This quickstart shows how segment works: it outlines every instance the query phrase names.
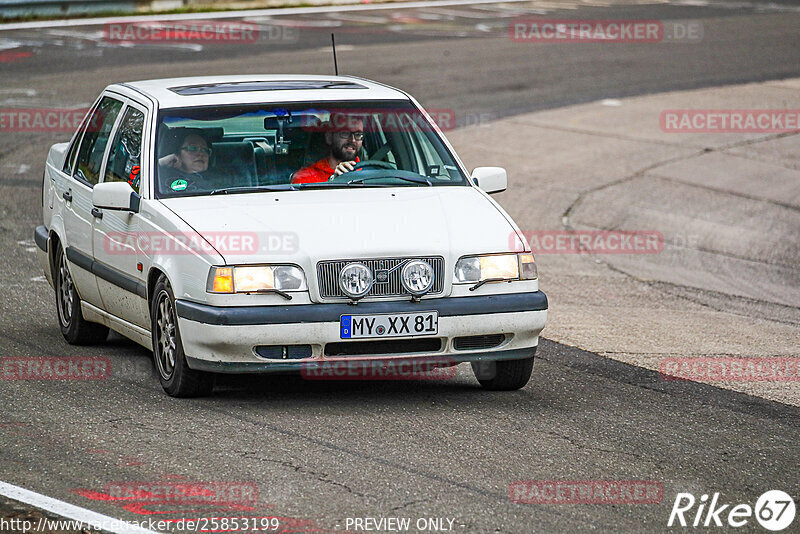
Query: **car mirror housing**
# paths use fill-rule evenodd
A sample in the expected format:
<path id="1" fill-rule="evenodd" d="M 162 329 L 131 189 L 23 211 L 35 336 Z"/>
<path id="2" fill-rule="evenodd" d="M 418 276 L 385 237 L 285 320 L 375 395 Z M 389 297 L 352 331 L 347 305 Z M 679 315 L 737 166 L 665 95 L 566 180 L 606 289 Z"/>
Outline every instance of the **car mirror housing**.
<path id="1" fill-rule="evenodd" d="M 473 170 L 471 176 L 475 184 L 484 191 L 489 194 L 501 192 L 507 190 L 507 173 L 505 169 L 501 167 L 478 167 Z"/>
<path id="2" fill-rule="evenodd" d="M 98 208 L 133 212 L 138 214 L 140 203 L 140 197 L 127 182 L 105 182 L 94 185 L 92 192 L 92 202 L 94 207 Z"/>

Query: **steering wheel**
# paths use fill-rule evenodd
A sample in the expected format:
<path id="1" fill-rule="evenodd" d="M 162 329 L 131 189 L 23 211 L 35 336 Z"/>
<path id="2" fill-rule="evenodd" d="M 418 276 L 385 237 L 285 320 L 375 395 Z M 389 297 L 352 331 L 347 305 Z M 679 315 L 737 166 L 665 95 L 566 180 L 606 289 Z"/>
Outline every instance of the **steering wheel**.
<path id="1" fill-rule="evenodd" d="M 387 162 L 375 160 L 363 160 L 365 161 L 358 162 L 353 169 L 353 171 L 364 169 L 366 167 L 373 167 L 394 170 L 397 168 L 392 164 Z"/>

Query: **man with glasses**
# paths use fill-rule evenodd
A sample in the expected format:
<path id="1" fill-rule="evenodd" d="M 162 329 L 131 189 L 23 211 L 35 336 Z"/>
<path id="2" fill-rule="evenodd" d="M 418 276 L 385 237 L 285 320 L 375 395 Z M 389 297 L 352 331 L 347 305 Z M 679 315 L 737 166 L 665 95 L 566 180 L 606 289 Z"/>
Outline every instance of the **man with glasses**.
<path id="1" fill-rule="evenodd" d="M 214 178 L 206 175 L 212 150 L 204 137 L 196 133 L 190 133 L 185 136 L 175 152 L 159 159 L 159 176 L 162 187 L 177 192 L 187 190 L 205 189 L 211 186 Z"/>
<path id="2" fill-rule="evenodd" d="M 364 121 L 360 118 L 343 114 L 333 114 L 328 128 L 325 133 L 325 141 L 329 148 L 329 153 L 317 162 L 296 172 L 292 178 L 292 183 L 312 183 L 328 181 L 332 176 L 338 176 L 353 170 L 356 165 L 360 160 L 358 156 L 363 147 L 364 131 Z"/>

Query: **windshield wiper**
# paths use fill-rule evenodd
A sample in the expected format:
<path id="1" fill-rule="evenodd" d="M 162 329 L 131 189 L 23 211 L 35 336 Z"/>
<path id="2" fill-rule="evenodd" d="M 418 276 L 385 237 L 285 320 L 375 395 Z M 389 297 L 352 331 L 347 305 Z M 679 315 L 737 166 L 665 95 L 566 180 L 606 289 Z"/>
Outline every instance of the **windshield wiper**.
<path id="1" fill-rule="evenodd" d="M 243 193 L 267 191 L 288 191 L 297 190 L 295 184 L 272 184 L 274 185 L 252 186 L 242 186 L 216 189 L 211 191 L 210 195 L 236 193 Z"/>
<path id="2" fill-rule="evenodd" d="M 384 187 L 388 184 L 369 184 L 345 182 L 311 182 L 307 183 L 294 184 L 302 189 L 346 188 L 353 185 L 361 187 Z"/>
<path id="3" fill-rule="evenodd" d="M 422 185 L 432 186 L 433 185 L 431 181 L 425 178 L 417 178 L 406 176 L 372 176 L 374 177 L 358 178 L 347 182 L 348 185 L 353 184 L 362 184 L 366 181 L 373 180 L 379 180 L 388 178 L 397 179 Z"/>

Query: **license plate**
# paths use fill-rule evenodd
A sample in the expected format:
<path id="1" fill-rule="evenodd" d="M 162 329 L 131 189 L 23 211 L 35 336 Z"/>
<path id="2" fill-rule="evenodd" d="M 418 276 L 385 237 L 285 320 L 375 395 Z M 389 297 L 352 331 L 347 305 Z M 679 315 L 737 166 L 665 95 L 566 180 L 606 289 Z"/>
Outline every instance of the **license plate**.
<path id="1" fill-rule="evenodd" d="M 396 337 L 434 335 L 438 333 L 438 311 L 429 311 L 428 312 L 364 315 L 341 315 L 340 320 L 340 331 L 342 339 L 383 338 Z"/>

